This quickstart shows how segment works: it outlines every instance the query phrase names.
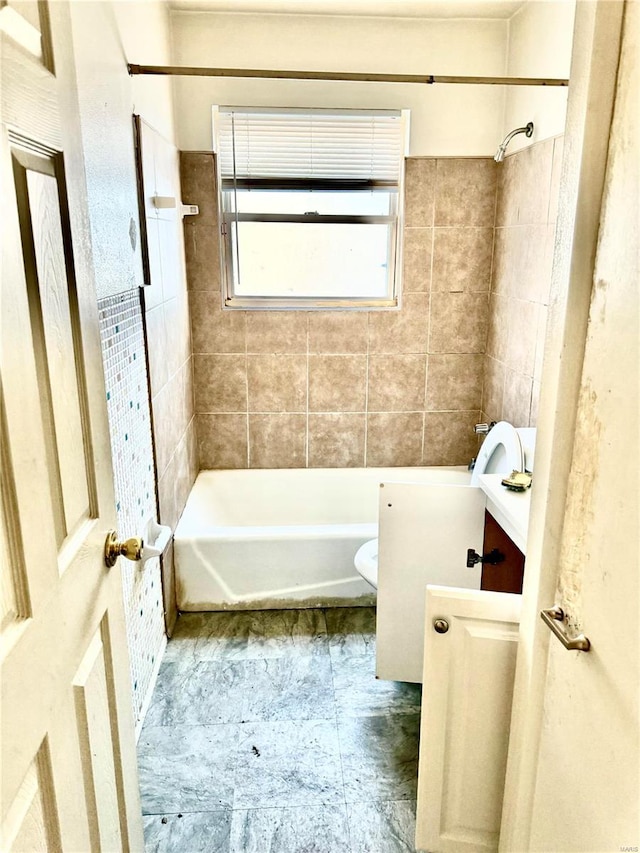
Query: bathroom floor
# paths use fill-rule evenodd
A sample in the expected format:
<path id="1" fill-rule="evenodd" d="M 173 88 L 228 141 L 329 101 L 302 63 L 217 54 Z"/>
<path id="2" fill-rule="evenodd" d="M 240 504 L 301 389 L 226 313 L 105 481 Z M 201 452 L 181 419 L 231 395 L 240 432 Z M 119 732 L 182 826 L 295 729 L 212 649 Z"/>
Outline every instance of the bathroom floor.
<path id="1" fill-rule="evenodd" d="M 141 790 L 147 851 L 193 853 L 389 853 L 413 851 L 420 700 L 420 685 L 375 680 L 375 610 L 371 608 L 324 609 L 183 614 L 166 653 L 138 746 Z"/>

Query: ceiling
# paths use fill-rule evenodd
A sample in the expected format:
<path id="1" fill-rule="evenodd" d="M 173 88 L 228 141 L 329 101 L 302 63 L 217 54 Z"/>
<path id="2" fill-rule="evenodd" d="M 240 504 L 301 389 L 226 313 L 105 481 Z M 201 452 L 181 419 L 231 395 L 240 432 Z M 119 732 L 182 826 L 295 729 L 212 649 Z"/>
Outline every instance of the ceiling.
<path id="1" fill-rule="evenodd" d="M 431 18 L 467 18 L 508 19 L 525 4 L 526 0 L 169 0 L 169 7 L 177 11 L 194 11 L 272 14 L 291 14 Z"/>

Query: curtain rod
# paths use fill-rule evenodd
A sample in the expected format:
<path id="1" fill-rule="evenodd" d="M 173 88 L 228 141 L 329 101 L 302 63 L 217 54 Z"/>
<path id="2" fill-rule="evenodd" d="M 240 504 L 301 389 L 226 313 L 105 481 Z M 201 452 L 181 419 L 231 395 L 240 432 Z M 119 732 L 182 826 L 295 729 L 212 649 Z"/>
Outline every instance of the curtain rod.
<path id="1" fill-rule="evenodd" d="M 128 64 L 128 73 L 133 75 L 191 76 L 307 80 L 425 84 L 468 84 L 565 87 L 570 83 L 567 79 L 555 78 L 527 78 L 515 77 L 416 75 L 337 72 L 295 71 L 228 68 L 165 66 Z"/>

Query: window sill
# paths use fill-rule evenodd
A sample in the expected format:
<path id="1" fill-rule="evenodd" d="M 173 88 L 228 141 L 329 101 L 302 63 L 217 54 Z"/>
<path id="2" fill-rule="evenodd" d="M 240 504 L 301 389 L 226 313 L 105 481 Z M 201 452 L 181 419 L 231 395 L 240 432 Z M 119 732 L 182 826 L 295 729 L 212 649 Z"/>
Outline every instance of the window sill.
<path id="1" fill-rule="evenodd" d="M 302 311 L 327 310 L 398 310 L 400 306 L 397 297 L 392 299 L 323 298 L 250 297 L 226 297 L 224 304 L 224 309 L 259 310 L 298 310 Z"/>

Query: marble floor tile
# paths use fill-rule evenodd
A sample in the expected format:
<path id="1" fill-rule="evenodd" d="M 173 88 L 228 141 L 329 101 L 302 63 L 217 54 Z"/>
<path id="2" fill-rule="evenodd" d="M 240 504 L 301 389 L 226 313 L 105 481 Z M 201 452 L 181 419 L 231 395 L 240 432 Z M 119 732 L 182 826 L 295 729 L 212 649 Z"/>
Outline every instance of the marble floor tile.
<path id="1" fill-rule="evenodd" d="M 344 656 L 332 657 L 332 669 L 335 698 L 338 716 L 359 716 L 416 713 L 420 711 L 421 685 L 377 679 L 375 675 L 375 657 L 371 655 Z"/>
<path id="2" fill-rule="evenodd" d="M 334 608 L 326 611 L 326 618 L 331 658 L 354 654 L 359 655 L 365 654 L 375 655 L 375 608 L 369 607 L 358 607 L 354 608 Z"/>
<path id="3" fill-rule="evenodd" d="M 182 615 L 165 656 L 139 744 L 139 768 L 147 850 L 168 853 L 403 853 L 412 851 L 417 767 L 420 686 L 375 680 L 375 608 L 337 608 L 324 610 L 195 613 Z"/>
<path id="4" fill-rule="evenodd" d="M 145 727 L 187 725 L 211 725 L 219 723 L 238 723 L 277 720 L 330 719 L 335 718 L 335 706 L 329 655 L 314 655 L 247 660 L 192 661 L 163 663 L 145 721 Z"/>
<path id="5" fill-rule="evenodd" d="M 233 806 L 235 757 L 239 739 L 238 734 L 240 726 L 228 724 L 210 726 L 162 726 L 143 728 L 138 745 L 138 760 L 140 788 L 143 814 L 211 811 Z"/>
<path id="6" fill-rule="evenodd" d="M 144 827 L 145 849 L 146 853 L 230 853 L 231 810 L 221 810 L 212 812 L 161 815 L 150 815 L 143 818 Z"/>
<path id="7" fill-rule="evenodd" d="M 246 659 L 248 642 L 252 624 L 252 613 L 244 611 L 230 611 L 224 612 L 208 613 L 204 627 L 197 640 L 195 650 L 195 658 L 200 661 L 211 660 L 237 660 Z"/>
<path id="8" fill-rule="evenodd" d="M 397 800 L 416 799 L 419 728 L 419 713 L 389 716 L 374 716 L 351 718 L 338 718 L 341 757 L 346 799 L 347 803 L 359 802 L 377 799 L 382 800 Z"/>
<path id="9" fill-rule="evenodd" d="M 173 636 L 168 640 L 166 649 L 163 659 L 163 663 L 174 661 L 183 661 L 187 658 L 193 657 L 197 640 L 203 630 L 209 613 L 181 613 L 177 620 Z"/>
<path id="10" fill-rule="evenodd" d="M 231 837 L 229 853 L 293 853 L 351 853 L 349 840 L 345 806 L 341 805 L 276 809 L 234 810 L 231 827 Z"/>
<path id="11" fill-rule="evenodd" d="M 243 705 L 248 689 L 244 661 L 225 661 L 194 662 L 191 658 L 184 662 L 162 663 L 145 722 L 144 727 L 186 725 L 211 725 L 219 723 L 240 722 L 243 718 Z"/>
<path id="12" fill-rule="evenodd" d="M 256 611 L 252 615 L 246 658 L 275 658 L 298 655 L 302 656 L 328 654 L 326 623 L 324 611 L 318 609 L 304 609 L 300 610 L 272 610 Z"/>
<path id="13" fill-rule="evenodd" d="M 341 771 L 337 729 L 335 721 L 300 721 L 249 723 L 240 727 L 240 737 L 236 758 L 234 809 L 273 808 L 303 805 L 320 805 L 344 803 L 344 791 Z"/>
<path id="14" fill-rule="evenodd" d="M 244 662 L 244 683 L 241 719 L 245 722 L 259 721 L 335 719 L 335 705 L 331 671 L 331 664 L 328 654 L 282 658 L 268 658 Z"/>
<path id="15" fill-rule="evenodd" d="M 174 635 L 168 643 L 163 662 L 183 661 L 187 657 L 200 661 L 227 659 L 241 659 L 246 657 L 247 642 L 252 622 L 252 613 L 244 611 L 223 611 L 225 612 L 183 613 L 179 617 Z"/>
<path id="16" fill-rule="evenodd" d="M 415 827 L 415 801 L 405 800 L 403 801 L 373 801 L 349 804 L 347 808 L 351 849 L 352 853 L 414 853 Z"/>

